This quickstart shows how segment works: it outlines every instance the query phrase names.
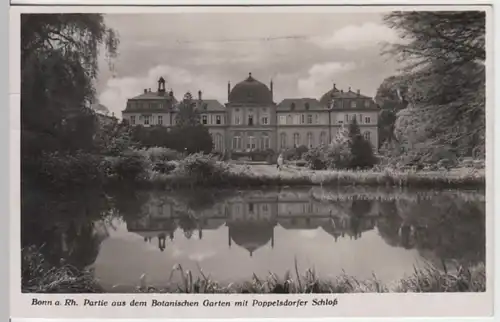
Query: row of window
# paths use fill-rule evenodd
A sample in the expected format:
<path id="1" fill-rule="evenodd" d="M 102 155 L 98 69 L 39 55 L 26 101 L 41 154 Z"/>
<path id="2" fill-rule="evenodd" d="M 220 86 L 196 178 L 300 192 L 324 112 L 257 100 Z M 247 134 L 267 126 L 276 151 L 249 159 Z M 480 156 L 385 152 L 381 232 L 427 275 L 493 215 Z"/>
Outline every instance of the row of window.
<path id="1" fill-rule="evenodd" d="M 162 115 L 158 115 L 156 118 L 156 124 L 155 121 L 155 117 L 152 115 L 143 115 L 139 117 L 139 118 L 143 120 L 143 124 L 146 125 L 155 125 L 153 124 L 159 125 L 163 125 L 163 117 Z M 135 125 L 136 123 L 136 116 L 132 115 L 131 117 L 130 115 L 130 123 L 131 125 Z"/>
<path id="2" fill-rule="evenodd" d="M 242 137 L 238 134 L 236 134 L 233 138 L 233 149 L 238 150 L 242 150 L 244 149 L 249 150 L 260 150 L 258 149 L 265 150 L 270 149 L 270 139 L 268 134 L 264 132 L 262 136 L 259 141 L 252 133 L 248 133 L 246 142 L 246 146 L 243 146 L 242 139 Z"/>
<path id="3" fill-rule="evenodd" d="M 221 125 L 222 123 L 222 116 L 220 115 L 215 115 L 215 118 L 214 115 L 210 115 L 210 117 L 207 115 L 202 115 L 201 120 L 202 124 L 206 125 L 208 124 L 212 124 Z"/>
<path id="4" fill-rule="evenodd" d="M 248 116 L 247 114 L 247 120 L 246 125 L 252 126 L 257 124 L 256 120 L 253 114 L 249 114 Z M 234 125 L 242 125 L 242 119 L 241 115 L 237 114 L 235 115 L 234 116 Z M 265 116 L 261 116 L 260 123 L 262 125 L 269 125 L 269 116 L 267 115 L 263 115 Z"/>
<path id="5" fill-rule="evenodd" d="M 161 109 L 165 108 L 165 105 L 163 103 L 155 102 L 129 102 L 128 104 L 129 108 L 148 109 Z"/>
<path id="6" fill-rule="evenodd" d="M 296 115 L 279 115 L 279 125 L 289 125 L 312 124 L 317 124 L 324 123 L 328 124 L 324 118 L 322 123 L 319 114 L 315 114 L 313 120 L 313 115 L 309 114 L 300 114 Z M 340 124 L 349 123 L 353 120 L 356 119 L 357 122 L 361 124 L 371 124 L 371 117 L 367 116 L 363 117 L 363 114 L 345 114 L 344 119 L 336 121 Z"/>
<path id="7" fill-rule="evenodd" d="M 313 123 L 313 115 L 309 114 L 303 114 L 299 115 L 279 115 L 279 125 L 284 125 L 316 124 L 320 122 L 318 113 L 315 116 L 315 123 Z M 352 115 L 345 114 L 343 120 L 338 120 L 339 124 L 349 123 L 356 119 L 361 124 L 371 124 L 371 117 L 367 116 L 363 118 L 363 114 L 350 114 Z M 207 115 L 202 115 L 201 119 L 201 123 L 205 125 L 210 124 L 214 124 L 218 125 L 222 124 L 222 116 L 220 115 L 210 115 L 210 119 Z M 145 125 L 155 124 L 159 125 L 163 125 L 163 116 L 158 114 L 156 124 L 155 121 L 154 116 L 150 115 L 142 115 L 143 123 Z M 269 125 L 269 120 L 268 116 L 263 116 L 261 119 L 261 125 Z M 249 115 L 247 125 L 252 126 L 254 123 L 253 115 Z M 239 116 L 235 116 L 235 120 L 234 125 L 241 125 L 240 118 Z M 136 117 L 131 115 L 130 120 L 132 125 L 136 125 Z"/>
<path id="8" fill-rule="evenodd" d="M 285 149 L 289 147 L 287 133 L 280 133 L 280 148 Z M 309 149 L 315 146 L 315 142 L 313 133 L 309 132 L 306 137 L 306 145 Z M 293 147 L 297 147 L 304 144 L 301 143 L 301 138 L 299 133 L 293 133 Z M 319 145 L 327 144 L 327 132 L 321 132 L 319 138 Z M 365 131 L 363 134 L 364 138 L 368 141 L 372 140 L 371 139 L 371 135 L 369 131 Z"/>

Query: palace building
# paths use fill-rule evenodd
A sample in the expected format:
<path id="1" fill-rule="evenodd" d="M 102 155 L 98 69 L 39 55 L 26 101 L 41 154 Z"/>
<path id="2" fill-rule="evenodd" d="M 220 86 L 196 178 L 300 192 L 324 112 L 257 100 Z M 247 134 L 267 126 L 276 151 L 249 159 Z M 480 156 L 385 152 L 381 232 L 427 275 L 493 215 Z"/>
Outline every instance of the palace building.
<path id="1" fill-rule="evenodd" d="M 231 87 L 229 82 L 227 86 L 227 102 L 223 104 L 216 100 L 203 98 L 202 92 L 198 91 L 198 97 L 194 99 L 201 114 L 201 123 L 208 127 L 213 139 L 215 152 L 229 151 L 238 152 L 269 149 L 279 151 L 303 145 L 310 148 L 329 143 L 343 127 L 355 118 L 364 137 L 371 142 L 374 148 L 378 148 L 378 135 L 377 126 L 379 109 L 372 98 L 361 94 L 359 90 L 353 92 L 350 87 L 347 91 L 337 88 L 335 84 L 319 100 L 315 98 L 286 98 L 277 104 L 274 100 L 273 81 L 268 86 L 254 78 L 250 72 L 246 79 Z M 166 92 L 165 81 L 162 76 L 158 81 L 158 90 L 145 89 L 141 95 L 129 99 L 122 118 L 132 125 L 171 127 L 175 125 L 175 118 L 180 104 L 172 90 Z"/>

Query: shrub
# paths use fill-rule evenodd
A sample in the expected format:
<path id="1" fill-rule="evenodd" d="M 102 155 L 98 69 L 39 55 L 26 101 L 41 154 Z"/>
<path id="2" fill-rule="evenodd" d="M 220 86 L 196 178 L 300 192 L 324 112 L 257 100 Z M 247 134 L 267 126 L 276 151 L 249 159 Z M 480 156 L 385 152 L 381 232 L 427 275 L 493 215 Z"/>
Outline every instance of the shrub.
<path id="1" fill-rule="evenodd" d="M 143 156 L 140 152 L 136 151 L 127 151 L 120 156 L 114 159 L 111 165 L 111 172 L 114 177 L 119 180 L 132 181 L 144 179 L 144 177 L 147 172 L 151 167 L 151 164 L 148 159 Z"/>
<path id="2" fill-rule="evenodd" d="M 194 180 L 195 183 L 199 183 L 216 182 L 221 179 L 228 169 L 224 164 L 215 160 L 211 155 L 207 155 L 199 153 L 189 155 L 184 159 L 179 162 L 179 165 L 176 170 L 178 171 L 177 174 L 186 175 Z"/>
<path id="3" fill-rule="evenodd" d="M 314 148 L 310 150 L 306 153 L 305 152 L 304 157 L 306 164 L 310 169 L 315 170 L 321 170 L 326 169 L 326 162 L 325 158 L 324 147 L 317 147 L 319 148 Z"/>
<path id="4" fill-rule="evenodd" d="M 102 182 L 105 178 L 101 157 L 86 153 L 81 152 L 71 153 L 52 152 L 43 154 L 39 160 L 31 164 L 32 170 L 38 169 L 37 179 L 50 185 L 55 188 L 59 188 L 65 186 L 78 186 Z"/>

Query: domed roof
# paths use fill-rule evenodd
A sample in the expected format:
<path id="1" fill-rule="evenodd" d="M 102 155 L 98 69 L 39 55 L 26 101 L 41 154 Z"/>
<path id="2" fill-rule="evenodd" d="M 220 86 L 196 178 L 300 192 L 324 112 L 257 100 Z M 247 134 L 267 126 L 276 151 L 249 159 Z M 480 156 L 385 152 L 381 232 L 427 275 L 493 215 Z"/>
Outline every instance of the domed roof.
<path id="1" fill-rule="evenodd" d="M 320 100 L 320 104 L 325 105 L 329 105 L 331 101 L 332 98 L 339 96 L 340 92 L 341 93 L 334 85 L 334 88 L 333 88 L 324 94 L 323 95 Z"/>
<path id="2" fill-rule="evenodd" d="M 248 250 L 251 254 L 257 249 L 265 245 L 273 239 L 274 231 L 274 224 L 266 223 L 268 224 L 256 223 L 251 224 L 230 224 L 228 225 L 230 237 L 236 244 Z"/>
<path id="3" fill-rule="evenodd" d="M 241 82 L 235 85 L 230 92 L 228 97 L 229 103 L 243 103 L 272 104 L 273 102 L 272 94 L 269 88 L 264 84 L 252 77 L 250 72 L 248 78 Z"/>

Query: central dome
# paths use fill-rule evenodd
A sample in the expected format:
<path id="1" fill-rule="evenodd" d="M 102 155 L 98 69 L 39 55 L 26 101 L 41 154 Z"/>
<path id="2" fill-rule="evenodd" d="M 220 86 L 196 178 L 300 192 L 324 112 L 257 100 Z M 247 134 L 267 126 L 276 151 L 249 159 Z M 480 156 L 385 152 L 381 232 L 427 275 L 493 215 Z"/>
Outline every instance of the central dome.
<path id="1" fill-rule="evenodd" d="M 264 84 L 257 80 L 252 77 L 250 72 L 248 78 L 241 82 L 235 85 L 230 92 L 228 97 L 229 103 L 240 103 L 244 104 L 248 103 L 265 104 L 272 104 L 273 102 L 272 93 L 268 87 Z"/>

